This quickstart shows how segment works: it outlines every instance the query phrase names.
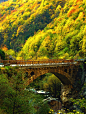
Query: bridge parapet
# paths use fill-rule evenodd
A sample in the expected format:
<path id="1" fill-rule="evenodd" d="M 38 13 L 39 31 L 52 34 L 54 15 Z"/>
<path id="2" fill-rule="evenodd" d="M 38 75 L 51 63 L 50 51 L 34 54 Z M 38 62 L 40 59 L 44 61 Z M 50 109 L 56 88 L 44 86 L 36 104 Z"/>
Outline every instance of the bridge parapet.
<path id="1" fill-rule="evenodd" d="M 1 60 L 1 63 L 5 64 L 4 65 L 8 63 L 13 64 L 36 64 L 49 63 L 70 63 L 74 62 L 74 60 L 70 60 L 60 59 L 49 59 L 47 60 L 26 60 L 28 61 L 22 60 Z"/>

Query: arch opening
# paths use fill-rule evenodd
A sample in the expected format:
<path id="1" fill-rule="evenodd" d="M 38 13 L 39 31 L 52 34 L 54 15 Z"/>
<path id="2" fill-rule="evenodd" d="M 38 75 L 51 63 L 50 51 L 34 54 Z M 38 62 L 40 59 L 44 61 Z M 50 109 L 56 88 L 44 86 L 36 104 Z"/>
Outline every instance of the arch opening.
<path id="1" fill-rule="evenodd" d="M 53 73 L 58 79 L 59 77 L 59 80 L 63 83 L 61 84 L 67 85 L 71 84 L 70 80 L 64 75 L 58 73 L 54 73 L 53 71 Z"/>
<path id="2" fill-rule="evenodd" d="M 28 77 L 28 72 L 25 72 L 25 76 L 24 79 L 27 79 Z"/>
<path id="3" fill-rule="evenodd" d="M 67 73 L 67 69 L 66 69 L 63 71 Z"/>
<path id="4" fill-rule="evenodd" d="M 29 87 L 34 88 L 37 90 L 43 90 L 50 93 L 48 94 L 51 96 L 60 98 L 61 92 L 61 82 L 57 76 L 56 76 L 52 73 L 46 73 L 42 75 L 41 75 L 38 77 L 32 82 L 30 84 L 27 88 L 31 88 Z"/>
<path id="5" fill-rule="evenodd" d="M 33 70 L 30 74 L 32 77 L 34 74 Z"/>

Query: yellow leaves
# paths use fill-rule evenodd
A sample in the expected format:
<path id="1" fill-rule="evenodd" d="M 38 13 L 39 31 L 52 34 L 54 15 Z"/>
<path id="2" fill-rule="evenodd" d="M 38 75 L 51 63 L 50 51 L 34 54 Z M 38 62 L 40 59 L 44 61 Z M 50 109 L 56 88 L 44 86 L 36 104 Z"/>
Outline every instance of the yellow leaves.
<path id="1" fill-rule="evenodd" d="M 68 12 L 67 16 L 69 17 L 71 14 L 72 16 L 72 14 L 75 10 L 74 6 L 73 8 L 72 6 Z"/>
<path id="2" fill-rule="evenodd" d="M 59 4 L 56 9 L 56 11 L 59 10 L 61 10 L 61 6 Z"/>
<path id="3" fill-rule="evenodd" d="M 52 33 L 52 29 L 50 29 L 45 32 L 49 34 L 50 33 Z M 52 26 L 50 23 L 49 27 L 51 25 Z"/>
<path id="4" fill-rule="evenodd" d="M 41 46 L 45 47 L 49 47 L 50 43 L 50 36 L 47 36 L 43 41 L 41 45 Z"/>
<path id="5" fill-rule="evenodd" d="M 15 51 L 11 49 L 6 51 L 7 55 L 10 55 L 15 56 Z"/>
<path id="6" fill-rule="evenodd" d="M 45 41 L 49 40 L 50 38 L 50 36 L 47 36 L 45 39 Z"/>
<path id="7" fill-rule="evenodd" d="M 86 0 L 83 0 L 83 4 L 84 2 L 86 6 Z"/>
<path id="8" fill-rule="evenodd" d="M 18 35 L 21 31 L 23 34 L 23 25 L 20 25 L 18 28 L 16 36 L 18 36 Z"/>
<path id="9" fill-rule="evenodd" d="M 8 36 L 7 32 L 6 34 L 5 32 L 4 38 L 5 42 L 7 40 Z"/>
<path id="10" fill-rule="evenodd" d="M 53 84 L 51 83 L 57 81 L 55 82 L 59 84 L 60 82 L 60 81 L 53 73 L 49 78 L 48 80 L 48 84 L 52 85 Z M 52 89 L 53 89 L 53 88 L 52 87 Z"/>
<path id="11" fill-rule="evenodd" d="M 44 90 L 47 90 L 48 86 L 48 83 L 45 83 L 43 86 Z"/>
<path id="12" fill-rule="evenodd" d="M 0 32 L 2 32 L 4 30 L 3 26 L 0 26 Z"/>
<path id="13" fill-rule="evenodd" d="M 58 25 L 55 30 L 57 34 L 61 33 L 61 32 L 63 28 L 62 26 L 58 24 Z"/>
<path id="14" fill-rule="evenodd" d="M 67 10 L 68 6 L 66 3 L 65 6 L 63 8 L 64 12 Z"/>
<path id="15" fill-rule="evenodd" d="M 40 56 L 42 57 L 37 57 L 38 60 L 41 60 L 50 59 L 46 56 Z M 46 90 L 47 86 L 47 85 L 45 85 L 44 87 Z"/>
<path id="16" fill-rule="evenodd" d="M 0 9 L 2 9 L 2 5 L 0 3 Z"/>
<path id="17" fill-rule="evenodd" d="M 48 26 L 50 29 L 54 26 L 53 24 L 49 23 Z M 51 31 L 52 31 L 52 30 L 51 29 Z M 48 31 L 47 30 L 47 32 L 48 32 Z"/>
<path id="18" fill-rule="evenodd" d="M 9 19 L 9 15 L 8 16 L 7 14 L 6 19 Z"/>
<path id="19" fill-rule="evenodd" d="M 9 6 L 13 5 L 12 4 L 12 0 L 9 0 Z"/>
<path id="20" fill-rule="evenodd" d="M 80 12 L 78 18 L 75 20 L 82 19 L 84 15 L 84 13 L 83 12 Z"/>
<path id="21" fill-rule="evenodd" d="M 26 0 L 22 0 L 22 2 L 26 2 Z"/>
<path id="22" fill-rule="evenodd" d="M 83 34 L 86 35 L 86 24 L 83 31 Z"/>
<path id="23" fill-rule="evenodd" d="M 66 30 L 67 28 L 68 27 L 69 27 L 74 24 L 74 20 L 71 18 L 69 18 L 66 23 L 64 27 Z"/>
<path id="24" fill-rule="evenodd" d="M 57 31 L 52 31 L 53 34 L 57 33 L 55 32 Z"/>
<path id="25" fill-rule="evenodd" d="M 1 70 L 5 70 L 5 67 L 1 67 Z"/>
<path id="26" fill-rule="evenodd" d="M 23 58 L 21 57 L 16 57 L 16 60 L 23 60 Z"/>
<path id="27" fill-rule="evenodd" d="M 83 53 L 85 51 L 86 53 L 86 34 L 83 38 L 83 42 L 82 47 Z"/>
<path id="28" fill-rule="evenodd" d="M 64 59 L 68 59 L 69 58 L 69 54 L 67 53 L 65 53 L 63 57 Z"/>
<path id="29" fill-rule="evenodd" d="M 32 24 L 31 27 L 34 28 L 30 30 L 33 31 L 33 33 L 35 33 L 34 36 L 29 38 L 25 44 L 23 48 L 23 51 L 28 54 L 27 56 L 28 59 L 28 56 L 32 57 L 32 53 L 34 53 L 33 51 L 36 50 L 35 53 L 38 52 L 39 50 L 39 56 L 40 54 L 40 47 L 42 48 L 41 50 L 43 50 L 43 46 L 45 54 L 53 51 L 54 47 L 55 49 L 55 51 L 62 51 L 59 49 L 63 49 L 64 42 L 62 41 L 64 40 L 66 35 L 72 31 L 76 32 L 77 27 L 78 25 L 79 27 L 78 27 L 82 33 L 79 37 L 78 35 L 78 39 L 83 37 L 86 33 L 86 26 L 85 28 L 81 28 L 81 27 L 83 23 L 84 11 L 85 6 L 79 2 L 83 0 L 81 0 L 73 0 L 67 1 L 67 2 L 64 7 L 61 7 L 62 4 L 63 6 L 63 1 L 61 0 L 22 0 L 17 0 L 14 6 L 14 2 L 10 2 L 9 5 L 10 8 L 11 4 L 14 8 L 14 9 L 12 14 L 8 15 L 11 12 L 7 12 L 5 8 L 6 8 L 6 5 L 0 5 L 1 17 L 4 21 L 0 23 L 0 30 L 1 34 L 3 31 L 9 30 L 7 32 L 12 30 L 11 38 L 10 36 L 9 39 L 13 40 L 13 42 L 16 34 L 17 39 L 19 34 L 19 37 L 22 37 L 21 39 L 26 40 L 26 38 L 27 38 L 25 33 L 28 32 L 27 34 L 28 37 L 29 31 L 28 33 L 29 29 L 30 29 L 28 25 Z M 53 18 L 53 20 L 50 24 L 46 23 L 47 19 L 49 16 L 45 13 L 44 12 L 51 14 L 49 19 Z M 45 24 L 47 25 L 45 29 L 42 31 L 38 32 L 37 33 L 36 29 L 38 30 L 40 28 L 37 28 L 43 25 L 43 28 Z M 85 49 L 84 44 L 85 46 L 85 41 L 86 39 L 84 37 L 83 41 L 83 47 L 81 44 L 81 48 Z M 7 39 L 8 37 L 8 35 L 4 32 L 3 37 L 4 35 L 4 39 Z M 64 56 L 64 57 L 68 57 L 68 56 L 67 52 Z M 40 25 L 36 27 L 36 22 L 38 19 L 37 25 Z M 86 0 L 84 0 L 83 1 L 83 3 L 86 3 Z M 62 15 L 60 15 L 59 16 L 60 12 L 62 12 Z M 8 20 L 9 18 L 9 24 L 7 24 Z M 57 5 L 58 1 L 60 5 Z M 3 16 L 2 18 L 2 14 L 6 14 Z M 80 27 L 79 25 L 79 22 L 81 23 Z M 17 33 L 14 34 L 15 30 Z M 22 33 L 24 33 L 23 36 L 21 34 Z M 57 41 L 53 39 L 55 39 L 56 37 Z M 60 11 L 63 9 L 64 11 Z M 30 52 L 30 56 L 28 53 Z M 58 17 L 57 16 L 56 14 L 58 14 Z M 25 38 L 23 37 L 25 35 Z M 72 37 L 71 34 L 70 37 Z M 79 6 L 80 3 L 80 8 Z M 41 20 L 42 17 L 42 22 Z M 10 29 L 9 27 L 10 24 Z M 80 33 L 79 30 L 78 32 Z M 15 41 L 16 43 L 16 38 Z M 69 12 L 68 10 L 69 8 Z M 63 12 L 65 11 L 65 13 Z M 6 16 L 6 20 L 5 18 Z M 82 20 L 80 21 L 78 20 Z M 20 55 L 22 55 L 21 53 Z M 27 26 L 27 29 L 26 27 Z M 82 29 L 84 30 L 81 30 Z M 66 44 L 66 41 L 65 42 Z"/>
<path id="30" fill-rule="evenodd" d="M 76 0 L 76 4 L 79 5 L 84 1 L 82 0 Z"/>
<path id="31" fill-rule="evenodd" d="M 42 0 L 41 5 L 39 6 L 43 7 L 44 5 L 44 1 L 46 0 Z"/>

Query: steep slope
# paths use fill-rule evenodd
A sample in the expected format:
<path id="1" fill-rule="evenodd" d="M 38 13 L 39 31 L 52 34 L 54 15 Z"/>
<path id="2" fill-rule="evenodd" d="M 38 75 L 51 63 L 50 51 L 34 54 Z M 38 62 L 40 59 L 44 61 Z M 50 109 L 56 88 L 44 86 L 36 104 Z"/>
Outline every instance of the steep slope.
<path id="1" fill-rule="evenodd" d="M 65 0 L 61 1 L 62 0 L 32 0 L 16 0 L 16 2 L 11 1 L 3 3 L 0 6 L 0 24 L 0 36 L 1 36 L 0 40 L 1 44 L 5 44 L 8 48 L 9 49 L 11 48 L 17 51 L 19 51 L 20 50 L 22 46 L 29 37 L 35 35 L 33 34 L 39 30 L 43 30 L 52 20 L 53 19 L 52 16 L 54 13 L 54 11 L 58 5 L 59 4 L 61 4 L 63 7 L 65 3 Z"/>
<path id="2" fill-rule="evenodd" d="M 64 7 L 62 9 L 60 5 L 56 6 L 58 7 L 54 10 L 54 14 L 52 15 L 53 19 L 48 25 L 47 23 L 47 27 L 44 28 L 44 30 L 37 32 L 34 36 L 29 38 L 20 52 L 18 56 L 21 57 L 23 57 L 25 59 L 30 59 L 49 58 L 72 59 L 78 59 L 86 57 L 86 1 L 84 0 L 68 0 L 70 1 L 66 1 L 66 3 Z M 58 12 L 60 12 L 59 14 L 59 18 L 58 16 Z"/>
<path id="3" fill-rule="evenodd" d="M 3 48 L 4 43 L 6 45 L 8 49 L 12 49 L 16 51 L 22 50 L 18 53 L 18 59 L 30 59 L 49 58 L 63 58 L 67 59 L 76 58 L 84 58 L 86 55 L 86 1 L 84 0 L 35 0 L 15 0 L 15 2 L 11 1 L 3 3 L 0 4 L 0 44 Z"/>

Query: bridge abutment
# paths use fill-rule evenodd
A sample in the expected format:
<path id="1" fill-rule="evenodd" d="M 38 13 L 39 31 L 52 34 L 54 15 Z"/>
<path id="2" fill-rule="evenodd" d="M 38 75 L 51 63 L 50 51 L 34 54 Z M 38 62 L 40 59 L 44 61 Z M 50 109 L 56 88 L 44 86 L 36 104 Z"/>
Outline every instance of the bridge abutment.
<path id="1" fill-rule="evenodd" d="M 80 94 L 78 93 L 80 92 L 82 87 L 83 87 L 84 83 L 86 86 L 86 67 L 85 69 L 84 65 L 82 61 L 81 63 L 78 67 L 77 65 L 77 68 L 71 68 L 71 74 L 70 74 L 73 79 L 74 77 L 74 82 L 71 84 L 62 84 L 61 91 L 61 97 L 62 103 L 65 105 L 63 106 L 68 106 L 69 104 L 69 99 L 72 98 L 76 99 L 79 98 Z M 85 94 L 86 96 L 86 87 L 85 85 L 84 92 L 83 96 L 86 98 Z"/>
<path id="2" fill-rule="evenodd" d="M 73 86 L 72 85 L 68 85 L 60 84 L 62 85 L 61 88 L 61 96 L 60 96 L 63 104 L 67 103 L 71 97 L 72 94 L 71 93 Z"/>

